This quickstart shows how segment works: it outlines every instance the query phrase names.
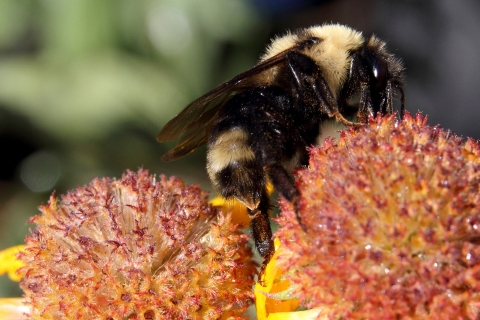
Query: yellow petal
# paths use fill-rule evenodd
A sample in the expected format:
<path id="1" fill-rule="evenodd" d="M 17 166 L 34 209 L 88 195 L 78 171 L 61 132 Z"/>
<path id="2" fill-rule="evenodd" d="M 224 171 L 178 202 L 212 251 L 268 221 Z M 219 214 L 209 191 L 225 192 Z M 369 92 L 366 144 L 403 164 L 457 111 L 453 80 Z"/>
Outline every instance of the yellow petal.
<path id="1" fill-rule="evenodd" d="M 275 238 L 275 254 L 267 265 L 264 273 L 261 279 L 263 285 L 256 283 L 254 291 L 257 316 L 257 320 L 291 320 L 328 319 L 328 311 L 324 308 L 320 307 L 308 310 L 296 311 L 300 304 L 298 299 L 277 300 L 272 297 L 275 293 L 287 292 L 290 287 L 290 282 L 287 280 L 282 280 L 284 271 L 277 265 L 277 257 L 280 245 L 280 241 Z M 324 315 L 322 316 L 322 311 Z"/>
<path id="2" fill-rule="evenodd" d="M 232 221 L 236 224 L 240 224 L 243 226 L 249 226 L 251 219 L 248 215 L 247 210 L 245 205 L 238 201 L 234 199 L 226 199 L 220 196 L 218 196 L 208 202 L 212 205 L 216 207 L 221 207 L 224 212 L 232 212 Z"/>
<path id="3" fill-rule="evenodd" d="M 29 309 L 25 302 L 23 298 L 0 298 L 0 319 L 5 320 L 25 320 L 29 318 L 24 314 L 29 312 Z"/>
<path id="4" fill-rule="evenodd" d="M 240 224 L 244 226 L 250 225 L 251 218 L 248 215 L 246 206 L 242 204 L 242 203 L 235 199 L 226 199 L 220 196 L 218 196 L 208 202 L 215 207 L 222 207 L 224 212 L 232 212 L 232 219 L 235 224 Z M 267 184 L 267 193 L 270 194 L 272 193 L 274 189 L 272 184 L 269 181 Z"/>
<path id="5" fill-rule="evenodd" d="M 320 317 L 320 315 L 323 309 L 321 308 L 314 308 L 314 309 L 292 312 L 284 312 L 270 313 L 268 317 L 265 319 L 270 320 L 306 320 L 315 319 L 317 320 L 328 319 L 327 315 Z"/>
<path id="6" fill-rule="evenodd" d="M 282 276 L 283 271 L 277 264 L 277 255 L 280 244 L 279 240 L 275 238 L 275 254 L 267 265 L 264 273 L 261 278 L 262 284 L 256 283 L 254 291 L 256 299 L 256 306 L 257 316 L 259 320 L 270 319 L 270 317 L 277 313 L 286 313 L 294 311 L 299 307 L 299 300 L 295 299 L 279 300 L 271 298 L 271 295 L 277 293 L 287 290 L 290 286 L 290 282 L 288 280 L 278 281 Z"/>
<path id="7" fill-rule="evenodd" d="M 16 258 L 16 254 L 24 249 L 26 245 L 16 245 L 18 246 L 11 247 L 7 249 L 0 251 L 0 276 L 7 273 L 10 279 L 14 281 L 20 281 L 21 275 L 17 274 L 16 272 L 19 268 L 23 267 L 23 263 Z"/>

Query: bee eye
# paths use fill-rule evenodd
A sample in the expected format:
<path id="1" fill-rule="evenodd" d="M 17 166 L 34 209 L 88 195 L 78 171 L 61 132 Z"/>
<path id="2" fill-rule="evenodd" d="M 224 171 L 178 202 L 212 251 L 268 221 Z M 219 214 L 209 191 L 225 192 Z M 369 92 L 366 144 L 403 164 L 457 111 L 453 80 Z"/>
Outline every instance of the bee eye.
<path id="1" fill-rule="evenodd" d="M 309 38 L 304 42 L 306 47 L 310 48 L 314 45 L 320 42 L 320 39 L 316 37 L 311 37 Z"/>
<path id="2" fill-rule="evenodd" d="M 387 64 L 385 60 L 381 59 L 375 59 L 375 62 L 373 66 L 373 75 L 376 80 L 376 86 L 378 89 L 382 89 L 386 86 L 387 74 L 388 70 L 387 69 Z"/>

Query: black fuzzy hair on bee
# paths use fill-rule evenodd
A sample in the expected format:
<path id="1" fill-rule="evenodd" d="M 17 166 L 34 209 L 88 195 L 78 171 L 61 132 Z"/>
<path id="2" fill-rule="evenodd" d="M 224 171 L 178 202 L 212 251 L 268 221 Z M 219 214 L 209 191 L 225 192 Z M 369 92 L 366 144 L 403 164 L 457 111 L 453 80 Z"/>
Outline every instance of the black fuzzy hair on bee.
<path id="1" fill-rule="evenodd" d="M 360 32 L 339 24 L 332 24 L 308 28 L 274 39 L 257 65 L 214 89 L 191 103 L 165 126 L 157 137 L 159 143 L 180 138 L 178 145 L 161 158 L 166 161 L 175 160 L 188 154 L 204 143 L 208 143 L 207 170 L 214 187 L 224 198 L 235 198 L 245 204 L 252 219 L 251 227 L 256 246 L 264 260 L 264 267 L 274 252 L 268 213 L 270 202 L 266 191 L 267 179 L 281 195 L 296 206 L 299 194 L 288 168 L 292 165 L 307 165 L 307 148 L 316 142 L 323 121 L 333 118 L 346 125 L 360 125 L 346 119 L 345 115 L 355 111 L 360 123 L 377 113 L 390 114 L 394 112 L 393 103 L 396 92 L 401 93 L 401 114 L 404 109 L 403 78 L 403 67 L 400 60 L 386 51 L 385 43 L 373 35 L 366 40 Z"/>

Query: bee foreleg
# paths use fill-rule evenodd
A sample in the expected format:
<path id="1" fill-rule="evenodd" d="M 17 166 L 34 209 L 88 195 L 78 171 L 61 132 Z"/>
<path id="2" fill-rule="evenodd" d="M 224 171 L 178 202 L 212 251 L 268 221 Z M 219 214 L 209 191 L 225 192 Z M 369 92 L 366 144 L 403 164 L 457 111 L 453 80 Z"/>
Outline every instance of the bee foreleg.
<path id="1" fill-rule="evenodd" d="M 360 99 L 358 113 L 358 118 L 362 121 L 360 122 L 365 122 L 368 118 L 368 116 L 374 116 L 374 111 L 372 107 L 372 104 L 370 91 L 369 86 L 367 82 L 361 82 L 360 85 Z"/>
<path id="2" fill-rule="evenodd" d="M 384 110 L 381 111 L 387 114 L 392 114 L 393 112 L 393 90 L 392 86 L 391 81 L 387 81 L 387 86 L 386 84 L 385 92 L 384 97 L 385 95 Z"/>

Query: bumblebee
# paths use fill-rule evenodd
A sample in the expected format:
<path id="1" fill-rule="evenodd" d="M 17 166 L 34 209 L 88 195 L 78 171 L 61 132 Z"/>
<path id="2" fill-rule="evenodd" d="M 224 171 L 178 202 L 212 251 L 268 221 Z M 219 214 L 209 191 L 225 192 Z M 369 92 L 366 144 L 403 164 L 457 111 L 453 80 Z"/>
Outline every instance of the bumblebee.
<path id="1" fill-rule="evenodd" d="M 274 252 L 268 213 L 270 203 L 266 188 L 268 179 L 280 195 L 295 205 L 300 224 L 304 227 L 298 215 L 298 202 L 299 194 L 289 169 L 293 166 L 306 165 L 308 160 L 307 148 L 316 142 L 322 122 L 328 119 L 334 119 L 346 125 L 359 125 L 346 119 L 349 114 L 357 115 L 359 123 L 379 113 L 392 115 L 394 98 L 397 92 L 401 93 L 401 116 L 404 109 L 403 68 L 401 60 L 386 51 L 385 43 L 373 35 L 366 39 L 358 32 L 344 25 L 332 24 L 302 29 L 274 39 L 257 65 L 215 88 L 191 103 L 165 126 L 156 138 L 160 143 L 180 138 L 179 144 L 161 158 L 165 161 L 171 161 L 186 155 L 207 142 L 207 171 L 216 190 L 225 198 L 235 198 L 245 205 L 251 218 L 251 228 L 256 247 L 264 260 L 264 267 Z"/>

